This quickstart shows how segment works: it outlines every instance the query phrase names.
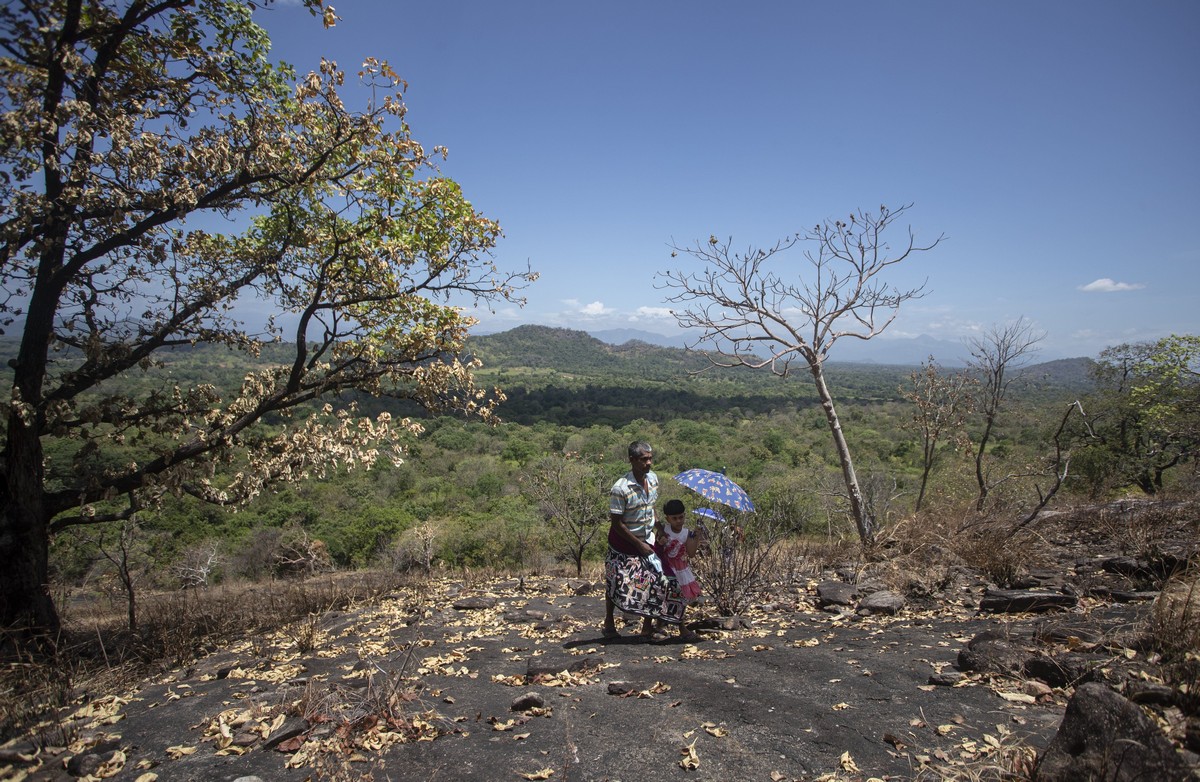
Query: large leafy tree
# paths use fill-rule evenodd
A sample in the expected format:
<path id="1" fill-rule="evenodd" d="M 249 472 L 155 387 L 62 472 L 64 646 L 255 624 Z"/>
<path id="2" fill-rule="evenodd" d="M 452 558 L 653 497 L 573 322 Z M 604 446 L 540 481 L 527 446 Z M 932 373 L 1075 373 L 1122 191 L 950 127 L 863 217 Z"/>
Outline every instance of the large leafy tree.
<path id="1" fill-rule="evenodd" d="M 253 18 L 270 0 L 15 0 L 0 5 L 0 313 L 16 340 L 0 461 L 0 627 L 53 633 L 59 622 L 48 591 L 47 539 L 63 527 L 130 518 L 168 491 L 220 502 L 245 501 L 273 481 L 299 479 L 332 463 L 369 465 L 419 428 L 413 422 L 360 418 L 341 392 L 352 390 L 410 398 L 432 409 L 456 409 L 488 419 L 500 395 L 475 388 L 472 363 L 458 360 L 472 320 L 458 304 L 514 300 L 534 273 L 500 271 L 490 256 L 500 227 L 476 212 L 455 183 L 438 175 L 429 152 L 412 137 L 404 116 L 403 83 L 385 63 L 369 59 L 361 69 L 363 106 L 352 111 L 343 100 L 345 74 L 329 61 L 299 79 L 289 67 L 268 60 L 269 39 Z M 207 342 L 254 354 L 271 341 L 288 349 L 233 390 L 175 385 L 160 359 L 166 350 Z M 237 305 L 259 298 L 273 314 L 264 324 L 245 323 Z M 318 0 L 303 3 L 329 26 L 337 17 Z"/>
<path id="2" fill-rule="evenodd" d="M 1148 495 L 1163 490 L 1165 477 L 1170 470 L 1194 461 L 1200 449 L 1200 337 L 1192 335 L 1174 335 L 1156 341 L 1113 346 L 1102 352 L 1093 370 L 1098 389 L 1090 400 L 1093 439 L 1087 455 L 1094 483 L 1118 488 L 1134 485 Z"/>

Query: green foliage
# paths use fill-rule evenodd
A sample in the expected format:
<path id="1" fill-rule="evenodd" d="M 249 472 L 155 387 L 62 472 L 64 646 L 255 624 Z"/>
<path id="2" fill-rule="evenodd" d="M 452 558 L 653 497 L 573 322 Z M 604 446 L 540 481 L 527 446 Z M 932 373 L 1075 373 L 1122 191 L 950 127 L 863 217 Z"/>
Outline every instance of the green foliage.
<path id="1" fill-rule="evenodd" d="M 402 465 L 381 464 L 368 471 L 337 470 L 328 477 L 279 487 L 237 511 L 181 498 L 168 500 L 160 510 L 139 514 L 146 531 L 168 533 L 177 559 L 191 546 L 213 538 L 221 543 L 227 574 L 254 577 L 271 575 L 286 527 L 301 529 L 324 546 L 334 567 L 347 570 L 382 561 L 399 568 L 424 568 L 427 544 L 433 565 L 478 567 L 575 567 L 574 556 L 563 547 L 562 530 L 548 523 L 542 506 L 521 494 L 523 481 L 538 473 L 541 460 L 586 459 L 594 470 L 595 491 L 591 498 L 603 518 L 608 485 L 628 468 L 624 450 L 632 439 L 647 439 L 654 445 L 662 499 L 679 498 L 694 508 L 697 497 L 669 477 L 689 467 L 723 468 L 775 516 L 781 533 L 838 537 L 850 530 L 839 491 L 840 475 L 823 417 L 807 397 L 791 398 L 748 372 L 716 382 L 678 377 L 676 385 L 694 384 L 695 396 L 662 395 L 662 408 L 634 404 L 618 427 L 595 391 L 608 386 L 623 388 L 622 399 L 660 399 L 640 393 L 655 382 L 642 379 L 640 362 L 605 365 L 605 387 L 557 373 L 557 381 L 528 369 L 505 368 L 511 383 L 543 384 L 547 395 L 581 411 L 574 423 L 510 421 L 494 426 L 447 416 L 421 416 L 426 433 L 415 441 Z M 903 369 L 856 367 L 847 371 L 880 398 L 846 405 L 845 431 L 862 455 L 863 484 L 881 508 L 895 495 L 890 512 L 894 516 L 914 500 L 921 461 L 917 437 L 902 428 L 912 409 L 894 397 Z M 168 358 L 174 370 L 204 375 L 219 385 L 235 385 L 240 374 L 252 369 L 221 348 L 196 348 Z M 1044 423 L 1054 412 L 1049 403 L 1028 405 L 1019 397 L 1017 423 L 1005 428 L 1004 446 L 1022 459 L 1038 452 L 1046 436 Z M 78 584 L 88 575 L 96 554 L 62 538 L 55 545 L 56 578 Z M 931 488 L 930 506 L 944 505 L 970 493 L 970 477 L 958 462 L 947 459 Z M 603 557 L 603 523 L 598 535 L 581 547 L 580 565 Z M 572 351 L 595 348 L 589 338 L 568 341 Z M 756 398 L 771 412 L 748 415 Z M 746 404 L 726 406 L 734 398 Z"/>
<path id="2" fill-rule="evenodd" d="M 1094 369 L 1096 391 L 1087 399 L 1084 408 L 1090 419 L 1090 444 L 1080 453 L 1081 473 L 1093 494 L 1133 486 L 1150 495 L 1160 492 L 1174 469 L 1194 461 L 1200 445 L 1200 336 L 1172 336 L 1150 343 L 1125 344 L 1104 350 Z"/>

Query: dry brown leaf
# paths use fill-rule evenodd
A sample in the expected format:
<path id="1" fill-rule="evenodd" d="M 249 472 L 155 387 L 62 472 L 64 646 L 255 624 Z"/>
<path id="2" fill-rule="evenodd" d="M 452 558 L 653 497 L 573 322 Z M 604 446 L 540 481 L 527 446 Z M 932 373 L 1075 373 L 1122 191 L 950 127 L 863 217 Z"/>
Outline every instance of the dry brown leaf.
<path id="1" fill-rule="evenodd" d="M 843 702 L 831 706 L 833 710 L 838 711 L 845 710 L 850 708 L 850 704 Z"/>
<path id="2" fill-rule="evenodd" d="M 199 749 L 195 746 L 174 745 L 166 748 L 165 753 L 173 760 L 186 756 L 194 754 Z"/>
<path id="3" fill-rule="evenodd" d="M 550 768 L 544 768 L 535 772 L 529 773 L 523 773 L 519 774 L 523 779 L 530 780 L 546 780 L 555 775 L 554 769 Z"/>
<path id="4" fill-rule="evenodd" d="M 136 778 L 135 782 L 157 782 L 158 778 L 157 774 L 152 772 L 148 772 L 143 774 Z"/>
<path id="5" fill-rule="evenodd" d="M 859 770 L 848 750 L 841 755 L 839 762 L 842 769 L 847 772 L 852 773 L 858 772 Z"/>
<path id="6" fill-rule="evenodd" d="M 679 762 L 679 766 L 686 770 L 694 770 L 700 766 L 699 756 L 695 748 L 695 740 L 685 747 L 681 748 L 680 753 L 685 756 Z"/>

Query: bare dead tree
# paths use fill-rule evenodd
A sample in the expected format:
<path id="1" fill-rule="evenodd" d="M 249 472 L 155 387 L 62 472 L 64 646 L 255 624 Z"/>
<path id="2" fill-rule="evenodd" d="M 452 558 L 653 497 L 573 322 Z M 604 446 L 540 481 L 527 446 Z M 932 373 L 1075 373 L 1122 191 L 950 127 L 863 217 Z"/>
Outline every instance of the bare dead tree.
<path id="1" fill-rule="evenodd" d="M 1090 434 L 1090 427 L 1087 421 L 1087 417 L 1080 402 L 1077 400 L 1068 405 L 1052 439 L 1054 446 L 1054 454 L 1048 465 L 1048 472 L 1052 478 L 1052 483 L 1044 492 L 1040 485 L 1035 484 L 1039 499 L 1037 504 L 1024 519 L 1009 532 L 1008 537 L 1012 537 L 1017 532 L 1033 523 L 1057 493 L 1068 477 L 1071 459 L 1071 444 L 1063 441 L 1067 436 L 1067 425 L 1075 410 L 1084 421 L 1084 430 Z"/>
<path id="2" fill-rule="evenodd" d="M 219 567 L 224 564 L 224 558 L 221 554 L 219 541 L 209 540 L 186 549 L 180 561 L 173 567 L 183 589 L 208 587 L 214 574 Z"/>
<path id="3" fill-rule="evenodd" d="M 605 475 L 595 463 L 578 457 L 555 455 L 543 459 L 522 479 L 521 490 L 536 505 L 553 536 L 553 542 L 558 552 L 570 558 L 576 569 L 576 576 L 581 575 L 585 551 L 600 531 L 608 528 L 606 482 Z"/>
<path id="4" fill-rule="evenodd" d="M 986 463 L 987 447 L 994 433 L 996 421 L 1011 384 L 1017 377 L 1017 370 L 1027 365 L 1037 351 L 1036 345 L 1044 339 L 1045 333 L 1035 329 L 1033 323 L 1020 316 L 1018 319 L 1004 326 L 993 326 L 982 335 L 968 340 L 967 346 L 972 357 L 969 366 L 978 376 L 980 391 L 978 406 L 983 415 L 984 426 L 975 450 L 975 471 L 978 489 L 976 512 L 983 512 L 989 492 L 995 484 L 990 484 Z"/>
<path id="5" fill-rule="evenodd" d="M 112 567 L 125 595 L 128 627 L 131 632 L 137 632 L 137 592 L 146 577 L 157 569 L 162 546 L 156 545 L 155 535 L 146 535 L 135 516 L 120 522 L 119 526 L 109 524 L 97 529 L 93 541 L 101 555 Z"/>
<path id="6" fill-rule="evenodd" d="M 946 438 L 956 450 L 968 448 L 970 442 L 965 430 L 966 416 L 973 410 L 974 393 L 979 382 L 966 373 L 943 374 L 931 355 L 920 370 L 910 374 L 910 387 L 901 389 L 901 395 L 917 408 L 905 427 L 916 431 L 920 437 L 922 449 L 922 475 L 914 510 L 919 511 L 923 503 L 929 477 L 939 454 L 939 447 Z"/>
<path id="7" fill-rule="evenodd" d="M 789 375 L 794 361 L 810 372 L 837 451 L 853 517 L 863 545 L 871 545 L 877 527 L 862 494 L 851 455 L 825 376 L 825 361 L 838 339 L 868 340 L 882 333 L 894 320 L 902 303 L 923 296 L 925 285 L 903 290 L 887 284 L 879 278 L 887 269 L 908 259 L 913 253 L 930 250 L 943 240 L 944 235 L 927 244 L 918 243 L 910 227 L 905 241 L 893 249 L 882 235 L 912 204 L 892 210 L 882 205 L 877 213 L 860 210 L 844 220 L 828 219 L 807 232 L 790 236 L 765 249 L 750 247 L 744 252 L 733 251 L 730 240 L 709 239 L 686 247 L 673 245 L 672 258 L 684 252 L 705 265 L 701 272 L 671 271 L 659 273 L 663 288 L 672 291 L 666 301 L 680 306 L 672 311 L 681 328 L 702 330 L 701 336 L 688 349 L 695 350 L 706 344 L 715 350 L 706 354 L 712 367 L 767 368 L 779 377 Z M 785 252 L 803 242 L 813 249 L 804 250 L 807 270 L 786 266 Z"/>

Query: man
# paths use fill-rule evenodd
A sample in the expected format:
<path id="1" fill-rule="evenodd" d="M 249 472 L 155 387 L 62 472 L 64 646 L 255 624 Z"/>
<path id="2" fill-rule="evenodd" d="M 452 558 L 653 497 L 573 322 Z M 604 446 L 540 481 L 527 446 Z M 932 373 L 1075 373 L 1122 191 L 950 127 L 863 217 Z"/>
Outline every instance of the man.
<path id="1" fill-rule="evenodd" d="M 605 603 L 606 611 L 603 633 L 606 638 L 619 637 L 614 621 L 614 608 L 643 616 L 642 636 L 651 637 L 654 630 L 652 619 L 660 615 L 665 594 L 665 579 L 649 565 L 647 558 L 653 554 L 655 508 L 658 498 L 658 478 L 652 470 L 653 454 L 651 446 L 643 441 L 635 441 L 627 447 L 631 470 L 614 483 L 610 491 L 610 512 L 609 549 L 605 565 L 606 589 Z"/>

